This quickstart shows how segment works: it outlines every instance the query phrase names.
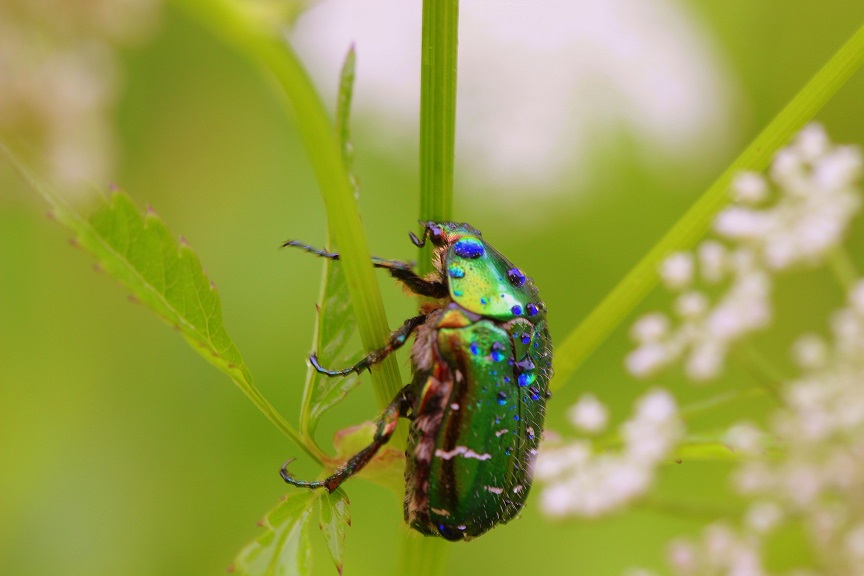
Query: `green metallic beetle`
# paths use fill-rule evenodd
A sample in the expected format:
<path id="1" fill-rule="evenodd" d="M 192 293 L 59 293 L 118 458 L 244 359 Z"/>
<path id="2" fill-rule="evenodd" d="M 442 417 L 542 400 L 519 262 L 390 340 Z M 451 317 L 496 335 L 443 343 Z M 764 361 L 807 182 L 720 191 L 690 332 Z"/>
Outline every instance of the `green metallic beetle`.
<path id="1" fill-rule="evenodd" d="M 340 469 L 322 481 L 300 481 L 291 476 L 286 465 L 280 470 L 284 481 L 295 486 L 333 490 L 361 469 L 390 438 L 400 416 L 411 420 L 406 456 L 405 522 L 425 535 L 439 535 L 449 540 L 469 540 L 516 516 L 524 504 L 532 482 L 533 466 L 542 431 L 551 374 L 552 348 L 546 321 L 546 309 L 532 280 L 483 239 L 479 231 L 464 223 L 423 222 L 423 238 L 410 234 L 412 242 L 419 247 L 431 240 L 435 271 L 422 278 L 406 263 L 373 257 L 374 266 L 386 269 L 415 293 L 433 299 L 421 307 L 421 314 L 408 320 L 392 334 L 385 347 L 369 354 L 354 366 L 343 370 L 328 370 L 320 366 L 314 353 L 309 359 L 318 372 L 331 376 L 342 376 L 369 368 L 405 343 L 412 333 L 417 332 L 411 353 L 413 377 L 381 415 L 373 442 L 354 456 Z M 339 254 L 325 252 L 294 241 L 285 243 L 336 260 Z"/>

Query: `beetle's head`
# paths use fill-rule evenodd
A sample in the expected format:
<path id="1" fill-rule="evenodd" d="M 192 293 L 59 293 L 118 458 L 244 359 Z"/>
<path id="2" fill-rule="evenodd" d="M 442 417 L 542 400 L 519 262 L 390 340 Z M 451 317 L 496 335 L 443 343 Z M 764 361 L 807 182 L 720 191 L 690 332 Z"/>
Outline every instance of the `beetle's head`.
<path id="1" fill-rule="evenodd" d="M 419 247 L 423 247 L 428 239 L 436 247 L 448 246 L 460 239 L 468 237 L 480 240 L 481 236 L 480 232 L 466 223 L 442 222 L 427 221 L 427 222 L 420 221 L 423 231 L 420 237 L 416 236 L 413 232 L 408 234 L 412 242 Z"/>

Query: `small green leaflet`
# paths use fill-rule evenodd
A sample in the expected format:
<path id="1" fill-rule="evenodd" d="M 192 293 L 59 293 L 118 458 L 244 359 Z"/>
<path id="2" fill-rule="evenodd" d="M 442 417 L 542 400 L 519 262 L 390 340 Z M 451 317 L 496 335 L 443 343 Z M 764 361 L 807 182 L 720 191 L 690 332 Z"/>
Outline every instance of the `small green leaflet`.
<path id="1" fill-rule="evenodd" d="M 305 575 L 311 573 L 311 550 L 308 538 L 308 520 L 314 503 L 320 496 L 320 492 L 303 491 L 289 494 L 277 507 L 270 511 L 261 523 L 266 532 L 243 549 L 237 557 L 231 571 L 246 576 Z"/>
<path id="2" fill-rule="evenodd" d="M 308 529 L 313 507 L 317 507 L 319 526 L 327 541 L 329 551 L 338 571 L 342 574 L 345 532 L 350 524 L 347 496 L 340 489 L 331 494 L 323 490 L 292 492 L 269 513 L 260 524 L 265 528 L 265 532 L 240 552 L 231 568 L 231 572 L 244 576 L 304 576 L 311 573 L 312 560 Z"/>
<path id="3" fill-rule="evenodd" d="M 318 499 L 319 527 L 324 535 L 332 558 L 340 575 L 342 574 L 345 538 L 347 529 L 351 524 L 348 498 L 342 490 L 338 490 L 334 493 L 325 493 Z"/>
<path id="4" fill-rule="evenodd" d="M 75 243 L 95 256 L 99 268 L 129 289 L 134 299 L 148 307 L 167 323 L 179 331 L 190 345 L 210 363 L 227 375 L 273 424 L 289 437 L 298 447 L 317 460 L 296 431 L 261 394 L 254 385 L 251 373 L 223 325 L 221 300 L 217 291 L 205 273 L 197 256 L 184 240 L 178 243 L 155 212 L 150 209 L 143 215 L 124 192 L 114 191 L 107 197 L 93 194 L 91 206 L 72 202 L 34 176 L 12 152 L 0 144 L 0 153 L 14 165 L 29 186 L 41 195 L 52 207 L 55 219 L 71 229 L 75 235 Z"/>
<path id="5" fill-rule="evenodd" d="M 318 318 L 314 340 L 314 347 L 322 364 L 326 366 L 348 366 L 359 360 L 360 352 L 345 356 L 343 351 L 347 342 L 356 329 L 356 320 L 353 314 L 343 274 L 339 263 L 326 260 L 321 298 L 318 307 Z M 322 375 L 310 367 L 307 374 L 300 420 L 300 431 L 307 440 L 314 443 L 314 435 L 321 416 L 330 408 L 342 400 L 360 382 L 359 375 L 353 374 L 345 377 L 333 378 Z"/>

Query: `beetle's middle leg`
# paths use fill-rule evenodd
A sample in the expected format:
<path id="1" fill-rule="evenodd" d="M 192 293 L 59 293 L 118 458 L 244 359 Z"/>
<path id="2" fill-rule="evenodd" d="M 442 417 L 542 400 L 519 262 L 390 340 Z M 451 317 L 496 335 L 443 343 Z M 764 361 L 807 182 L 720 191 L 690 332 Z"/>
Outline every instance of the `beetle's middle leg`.
<path id="1" fill-rule="evenodd" d="M 433 298 L 443 298 L 448 296 L 449 292 L 446 283 L 438 281 L 425 279 L 415 273 L 411 263 L 372 256 L 373 266 L 387 270 L 391 276 L 406 285 L 410 290 L 416 294 Z M 340 259 L 340 254 L 318 249 L 298 241 L 291 240 L 283 243 L 283 247 L 295 247 L 318 256 L 336 261 Z"/>
<path id="2" fill-rule="evenodd" d="M 413 404 L 412 395 L 409 390 L 410 384 L 403 388 L 385 410 L 377 424 L 377 428 L 371 443 L 349 459 L 346 464 L 326 479 L 318 481 L 303 481 L 295 479 L 288 471 L 287 467 L 293 460 L 286 462 L 280 470 L 280 474 L 285 482 L 299 487 L 318 488 L 324 487 L 328 492 L 333 492 L 346 480 L 360 471 L 374 456 L 382 446 L 388 442 L 396 428 L 399 417 L 406 417 Z"/>
<path id="3" fill-rule="evenodd" d="M 404 345 L 412 332 L 425 322 L 426 318 L 426 314 L 422 314 L 405 321 L 403 325 L 391 334 L 385 346 L 368 354 L 353 366 L 340 370 L 330 370 L 323 367 L 319 364 L 316 354 L 314 353 L 309 357 L 310 362 L 317 372 L 331 377 L 340 376 L 345 376 L 353 372 L 360 373 L 364 370 L 372 368 L 371 366 L 380 362 L 390 354 Z"/>

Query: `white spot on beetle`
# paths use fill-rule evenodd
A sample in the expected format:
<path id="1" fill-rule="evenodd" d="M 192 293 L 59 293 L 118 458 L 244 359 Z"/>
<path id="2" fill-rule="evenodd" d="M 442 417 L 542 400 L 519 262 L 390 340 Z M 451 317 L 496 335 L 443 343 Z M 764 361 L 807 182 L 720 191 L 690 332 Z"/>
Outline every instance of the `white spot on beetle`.
<path id="1" fill-rule="evenodd" d="M 513 488 L 513 492 L 514 494 L 518 494 L 522 492 L 523 488 L 524 487 L 520 484 Z"/>
<path id="2" fill-rule="evenodd" d="M 490 486 L 484 486 L 485 489 L 491 493 L 498 495 L 502 494 L 505 490 L 502 488 Z"/>
<path id="3" fill-rule="evenodd" d="M 460 409 L 460 405 L 457 403 L 452 403 L 450 406 L 451 410 L 456 411 L 457 411 Z"/>
<path id="4" fill-rule="evenodd" d="M 438 509 L 431 507 L 430 508 L 431 512 L 440 516 L 449 517 L 451 513 L 447 510 L 443 509 Z"/>
<path id="5" fill-rule="evenodd" d="M 447 451 L 440 449 L 436 449 L 435 456 L 445 460 L 449 460 L 458 455 L 464 456 L 466 458 L 472 458 L 484 461 L 492 458 L 491 454 L 487 453 L 479 454 L 476 452 L 465 446 L 456 446 L 453 450 Z"/>
<path id="6" fill-rule="evenodd" d="M 509 430 L 507 429 L 502 429 L 500 430 L 495 432 L 495 436 L 498 437 L 499 437 L 509 432 Z"/>

